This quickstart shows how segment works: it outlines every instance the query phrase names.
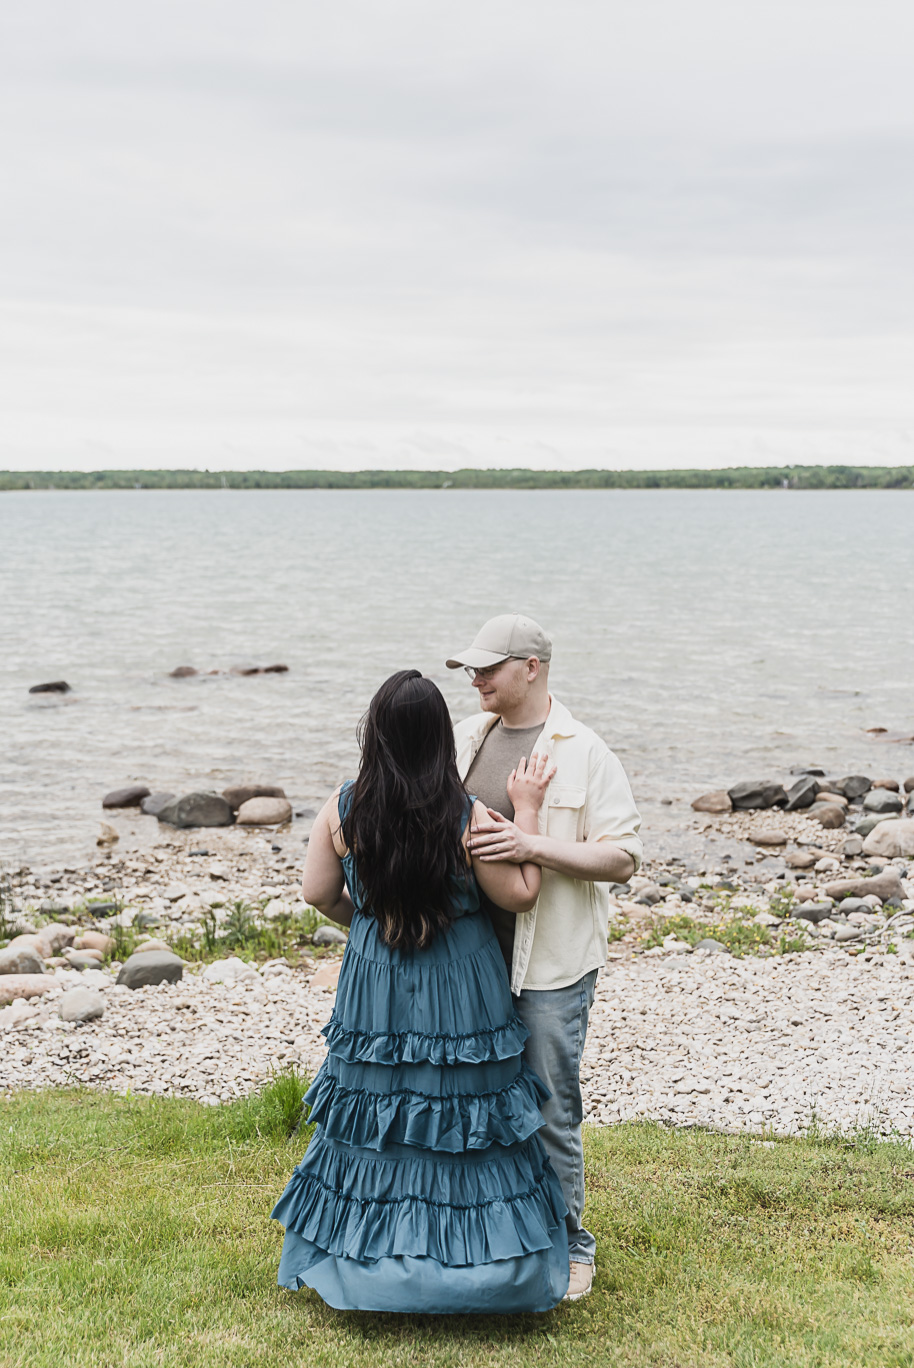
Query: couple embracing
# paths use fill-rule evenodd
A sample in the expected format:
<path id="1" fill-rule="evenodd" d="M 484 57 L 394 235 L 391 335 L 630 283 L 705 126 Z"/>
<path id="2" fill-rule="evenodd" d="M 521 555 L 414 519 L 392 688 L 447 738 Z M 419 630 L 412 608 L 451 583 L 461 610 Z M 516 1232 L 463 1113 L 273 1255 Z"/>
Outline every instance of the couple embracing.
<path id="1" fill-rule="evenodd" d="M 584 1186 L 579 1069 L 597 974 L 605 962 L 609 882 L 628 880 L 640 864 L 639 818 L 623 768 L 602 741 L 548 692 L 551 641 L 532 618 L 507 614 L 487 621 L 471 647 L 446 662 L 467 669 L 482 711 L 452 728 L 444 697 L 430 680 L 411 670 L 396 673 L 379 688 L 362 723 L 360 772 L 333 795 L 314 822 L 304 871 L 303 896 L 329 918 L 351 928 L 331 1019 L 323 1031 L 329 1051 L 306 1098 L 316 1133 L 272 1214 L 286 1227 L 278 1281 L 293 1290 L 308 1285 L 338 1309 L 439 1313 L 542 1311 L 591 1291 L 596 1241 L 583 1226 Z"/>

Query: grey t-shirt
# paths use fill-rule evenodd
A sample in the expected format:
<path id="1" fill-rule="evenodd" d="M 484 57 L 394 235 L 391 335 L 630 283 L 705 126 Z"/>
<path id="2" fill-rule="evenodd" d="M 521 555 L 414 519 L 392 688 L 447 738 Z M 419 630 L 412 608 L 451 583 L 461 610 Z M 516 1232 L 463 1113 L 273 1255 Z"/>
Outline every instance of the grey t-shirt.
<path id="1" fill-rule="evenodd" d="M 529 759 L 544 724 L 519 729 L 505 728 L 500 719 L 488 732 L 471 764 L 465 780 L 466 788 L 486 806 L 513 820 L 516 812 L 507 794 L 507 780 L 521 758 Z M 483 895 L 483 901 L 490 914 L 497 937 L 510 974 L 512 964 L 516 918 L 515 914 L 498 907 Z"/>

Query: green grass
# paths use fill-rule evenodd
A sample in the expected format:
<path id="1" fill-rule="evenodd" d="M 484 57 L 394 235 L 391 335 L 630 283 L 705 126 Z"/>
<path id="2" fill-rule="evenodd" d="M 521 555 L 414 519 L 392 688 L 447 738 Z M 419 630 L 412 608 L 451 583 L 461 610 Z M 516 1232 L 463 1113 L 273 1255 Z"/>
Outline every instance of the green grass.
<path id="1" fill-rule="evenodd" d="M 287 1138 L 300 1104 L 302 1081 L 286 1074 L 257 1098 L 214 1109 L 175 1099 L 120 1098 L 86 1091 L 21 1094 L 1 1102 L 0 1364 L 7 1368 L 287 1368 L 298 1364 L 322 1368 L 523 1368 L 547 1365 L 640 1368 L 910 1368 L 914 1363 L 914 1154 L 866 1134 L 759 1144 L 748 1139 L 634 1123 L 587 1132 L 588 1220 L 598 1239 L 598 1270 L 592 1297 L 542 1316 L 442 1318 L 332 1312 L 311 1292 L 288 1294 L 274 1283 L 283 1232 L 268 1214 L 303 1146 L 304 1137 Z"/>

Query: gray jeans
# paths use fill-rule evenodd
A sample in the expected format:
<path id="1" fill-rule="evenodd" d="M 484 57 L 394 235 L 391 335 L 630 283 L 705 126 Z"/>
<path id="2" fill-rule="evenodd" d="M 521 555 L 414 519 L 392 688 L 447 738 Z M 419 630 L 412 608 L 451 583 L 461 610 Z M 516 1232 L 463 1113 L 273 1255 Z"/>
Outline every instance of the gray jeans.
<path id="1" fill-rule="evenodd" d="M 583 1153 L 581 1131 L 583 1111 L 579 1071 L 598 971 L 594 969 L 574 984 L 560 989 L 543 991 L 523 990 L 514 1000 L 516 1010 L 531 1033 L 524 1050 L 525 1061 L 550 1091 L 551 1096 L 541 1109 L 546 1123 L 539 1133 L 562 1187 L 569 1213 L 566 1219 L 571 1261 L 593 1263 L 595 1254 L 595 1238 L 582 1225 L 585 1198 Z"/>

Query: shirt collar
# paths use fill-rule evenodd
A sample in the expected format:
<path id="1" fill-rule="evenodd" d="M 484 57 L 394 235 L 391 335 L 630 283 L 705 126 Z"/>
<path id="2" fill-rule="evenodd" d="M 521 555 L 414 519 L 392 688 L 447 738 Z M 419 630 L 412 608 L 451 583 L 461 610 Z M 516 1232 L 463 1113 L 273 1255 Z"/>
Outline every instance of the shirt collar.
<path id="1" fill-rule="evenodd" d="M 566 706 L 550 694 L 550 709 L 542 731 L 548 738 L 569 737 L 576 734 L 579 728 L 577 723 Z M 481 713 L 474 721 L 473 736 L 481 738 L 500 720 L 499 714 Z"/>

